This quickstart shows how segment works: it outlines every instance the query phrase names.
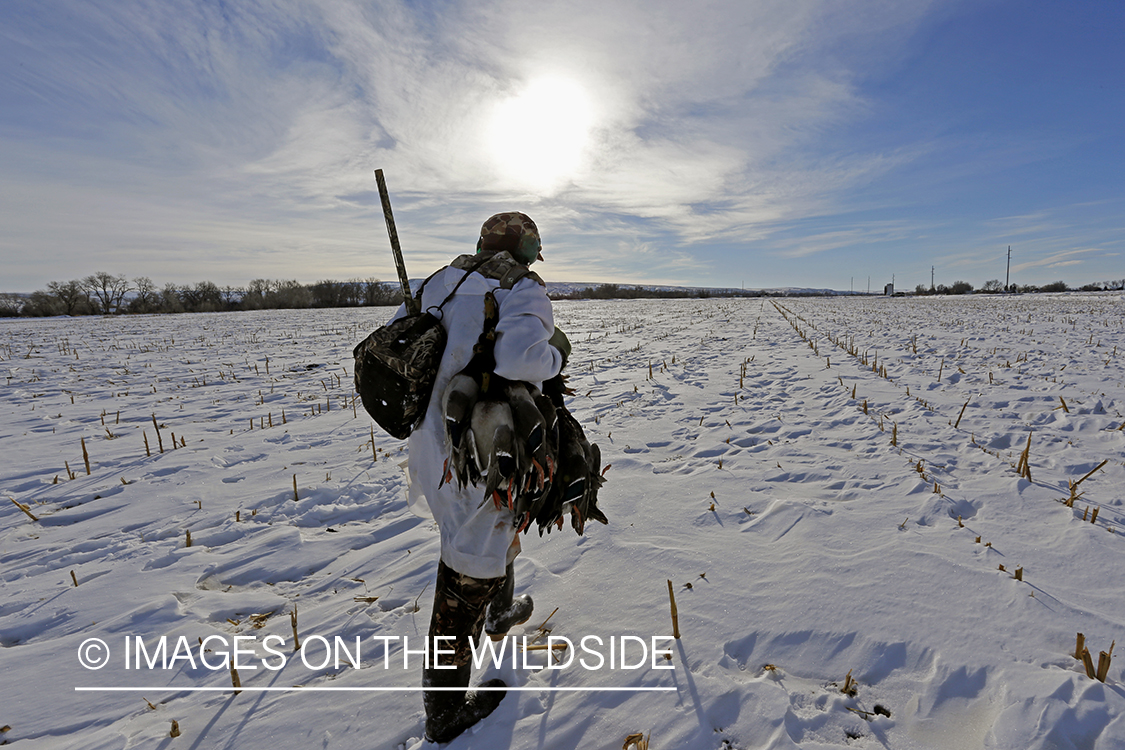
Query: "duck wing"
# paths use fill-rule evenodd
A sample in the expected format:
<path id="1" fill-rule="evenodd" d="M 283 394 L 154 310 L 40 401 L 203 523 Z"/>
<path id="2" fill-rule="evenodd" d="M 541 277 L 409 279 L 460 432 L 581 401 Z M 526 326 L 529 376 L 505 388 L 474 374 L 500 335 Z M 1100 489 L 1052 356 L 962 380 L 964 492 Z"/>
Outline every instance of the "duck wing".
<path id="1" fill-rule="evenodd" d="M 464 487 L 471 474 L 478 473 L 470 470 L 475 468 L 471 455 L 471 415 L 479 394 L 479 385 L 473 377 L 463 372 L 452 377 L 442 396 L 442 411 L 448 460 L 444 472 L 442 483 L 456 478 L 460 488 Z"/>

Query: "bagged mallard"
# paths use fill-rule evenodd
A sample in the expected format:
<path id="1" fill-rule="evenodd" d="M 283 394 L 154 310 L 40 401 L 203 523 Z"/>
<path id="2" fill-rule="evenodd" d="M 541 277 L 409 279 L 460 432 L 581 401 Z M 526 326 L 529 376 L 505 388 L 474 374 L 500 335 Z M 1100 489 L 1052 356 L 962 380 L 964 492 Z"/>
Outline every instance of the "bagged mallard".
<path id="1" fill-rule="evenodd" d="M 473 408 L 471 420 L 475 464 L 484 480 L 484 502 L 491 497 L 498 507 L 505 506 L 510 508 L 514 506 L 513 494 L 516 484 L 521 456 L 514 434 L 513 421 L 510 406 L 506 402 L 497 400 L 478 400 Z"/>
<path id="2" fill-rule="evenodd" d="M 512 412 L 515 440 L 521 453 L 517 468 L 519 484 L 522 493 L 534 490 L 543 491 L 550 478 L 553 468 L 553 457 L 547 439 L 547 430 L 545 417 L 536 403 L 535 396 L 540 395 L 538 389 L 523 382 L 511 382 L 506 389 L 507 400 Z"/>
<path id="3" fill-rule="evenodd" d="M 446 445 L 449 456 L 443 469 L 442 483 L 456 481 L 459 487 L 477 486 L 483 489 L 480 505 L 490 500 L 498 507 L 513 510 L 515 528 L 526 533 L 534 519 L 541 535 L 561 526 L 569 514 L 572 528 L 582 536 L 587 521 L 594 520 L 607 525 L 608 520 L 597 504 L 598 491 L 604 483 L 600 449 L 588 440 L 581 426 L 565 406 L 564 396 L 569 393 L 561 375 L 544 383 L 544 392 L 526 382 L 508 381 L 490 373 L 488 387 L 483 387 L 480 374 L 469 368 L 452 378 L 442 398 Z"/>
<path id="4" fill-rule="evenodd" d="M 475 378 L 463 372 L 453 376 L 442 397 L 442 411 L 447 457 L 441 484 L 456 479 L 459 490 L 467 485 L 477 483 L 480 478 L 480 471 L 474 460 L 474 440 L 471 428 L 471 417 L 479 392 L 479 384 Z"/>
<path id="5" fill-rule="evenodd" d="M 571 527 L 580 535 L 584 534 L 585 522 L 592 520 L 608 525 L 608 519 L 597 505 L 598 491 L 604 483 L 603 475 L 608 466 L 602 469 L 600 449 L 588 440 L 581 426 L 565 406 L 564 396 L 570 393 L 560 375 L 544 383 L 544 391 L 553 409 L 557 440 L 556 465 L 553 479 L 534 516 L 541 536 L 544 531 L 548 533 L 556 526 L 560 528 L 567 514 L 571 516 Z"/>

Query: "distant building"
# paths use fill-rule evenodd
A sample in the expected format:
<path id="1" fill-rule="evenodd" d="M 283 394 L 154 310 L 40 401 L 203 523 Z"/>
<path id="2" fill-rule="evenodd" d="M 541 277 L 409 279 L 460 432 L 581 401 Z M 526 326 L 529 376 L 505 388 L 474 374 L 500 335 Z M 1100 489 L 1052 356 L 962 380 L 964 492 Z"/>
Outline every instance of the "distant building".
<path id="1" fill-rule="evenodd" d="M 884 290 L 884 295 L 890 297 L 888 296 L 893 296 L 894 292 L 894 283 L 890 283 L 885 285 Z"/>

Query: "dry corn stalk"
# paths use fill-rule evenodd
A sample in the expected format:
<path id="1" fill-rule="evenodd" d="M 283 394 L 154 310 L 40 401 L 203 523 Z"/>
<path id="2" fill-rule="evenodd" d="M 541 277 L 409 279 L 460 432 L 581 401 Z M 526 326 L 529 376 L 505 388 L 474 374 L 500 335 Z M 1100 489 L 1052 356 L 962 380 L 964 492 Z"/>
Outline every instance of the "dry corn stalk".
<path id="1" fill-rule="evenodd" d="M 1069 493 L 1069 497 L 1064 501 L 1065 507 L 1073 507 L 1076 500 L 1082 497 L 1083 493 L 1077 493 L 1077 485 L 1072 481 L 1068 479 Z"/>
<path id="2" fill-rule="evenodd" d="M 263 628 L 266 622 L 277 610 L 272 610 L 265 613 L 258 613 L 249 615 L 249 621 L 254 629 L 259 629 Z"/>
<path id="3" fill-rule="evenodd" d="M 550 629 L 546 627 L 548 622 L 553 616 L 558 611 L 559 607 L 556 607 L 552 612 L 537 628 L 537 633 L 549 633 Z"/>
<path id="4" fill-rule="evenodd" d="M 1101 463 L 1089 472 L 1076 482 L 1074 484 L 1076 486 L 1080 484 L 1096 472 L 1105 466 L 1109 459 L 1101 461 Z"/>
<path id="5" fill-rule="evenodd" d="M 29 507 L 19 502 L 13 498 L 9 498 L 13 504 L 14 504 L 33 521 L 39 521 L 39 519 L 30 511 Z"/>
<path id="6" fill-rule="evenodd" d="M 959 424 L 968 405 L 971 399 L 969 399 L 964 403 L 957 419 L 953 426 L 955 429 L 958 428 Z"/>
<path id="7" fill-rule="evenodd" d="M 1099 652 L 1099 662 L 1095 678 L 1104 683 L 1107 679 L 1112 657 L 1112 653 L 1115 646 L 1115 640 L 1111 645 L 1109 652 Z"/>
<path id="8" fill-rule="evenodd" d="M 670 602 L 670 609 L 673 628 L 673 635 L 675 639 L 680 639 L 680 634 L 678 626 L 678 613 L 675 601 L 673 587 L 671 580 L 669 579 L 667 583 Z"/>
<path id="9" fill-rule="evenodd" d="M 1082 654 L 1082 660 L 1087 676 L 1091 679 L 1096 679 L 1096 673 L 1089 650 L 1084 647 Z"/>
<path id="10" fill-rule="evenodd" d="M 1029 430 L 1026 446 L 1020 458 L 1017 468 L 1017 473 L 1021 476 L 1025 477 L 1029 482 L 1032 480 L 1029 462 L 1029 456 L 1032 434 Z"/>
<path id="11" fill-rule="evenodd" d="M 631 747 L 634 750 L 648 750 L 649 746 L 649 737 L 641 733 L 635 733 L 626 737 L 621 750 L 630 750 Z"/>

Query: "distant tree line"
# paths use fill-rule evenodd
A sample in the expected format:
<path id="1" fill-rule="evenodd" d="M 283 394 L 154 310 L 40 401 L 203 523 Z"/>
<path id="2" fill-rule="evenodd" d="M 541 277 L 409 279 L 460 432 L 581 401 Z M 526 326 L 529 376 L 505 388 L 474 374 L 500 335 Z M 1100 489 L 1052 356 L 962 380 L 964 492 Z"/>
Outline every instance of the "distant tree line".
<path id="1" fill-rule="evenodd" d="M 1011 284 L 1006 291 L 1002 282 L 996 279 L 987 281 L 979 290 L 975 290 L 972 284 L 964 281 L 956 281 L 950 286 L 940 284 L 931 288 L 919 283 L 915 289 L 915 294 L 920 296 L 927 295 L 956 295 L 976 293 L 990 294 L 1003 293 L 1042 293 L 1076 291 L 1102 291 L 1125 290 L 1125 279 L 1115 281 L 1093 282 L 1074 289 L 1070 288 L 1064 281 L 1058 281 L 1040 286 Z"/>
<path id="2" fill-rule="evenodd" d="M 755 297 L 768 296 L 764 292 L 757 290 L 746 291 L 733 289 L 677 288 L 657 288 L 632 285 L 622 285 L 607 283 L 564 292 L 548 291 L 549 296 L 553 299 L 602 299 L 679 298 L 746 297 Z"/>
<path id="3" fill-rule="evenodd" d="M 218 286 L 209 280 L 181 287 L 170 283 L 160 288 L 148 277 L 129 278 L 102 272 L 87 277 L 63 282 L 53 281 L 29 295 L 0 294 L 0 317 L 23 316 L 27 317 L 191 312 L 396 305 L 402 301 L 399 287 L 373 278 L 344 281 L 323 280 L 309 285 L 293 280 L 254 279 L 246 287 Z"/>
<path id="4" fill-rule="evenodd" d="M 148 277 L 129 278 L 102 272 L 81 279 L 49 282 L 46 287 L 29 295 L 0 293 L 0 317 L 27 317 L 235 311 L 242 310 L 382 306 L 398 305 L 401 301 L 400 286 L 373 278 L 343 281 L 325 280 L 308 285 L 292 280 L 254 279 L 245 287 L 219 286 L 209 281 L 182 286 L 169 283 L 160 288 Z M 565 292 L 548 292 L 553 299 L 710 298 L 717 297 L 818 296 L 821 292 L 690 288 L 658 288 L 607 283 Z M 932 287 L 917 285 L 915 295 L 957 295 L 978 293 L 991 294 L 1005 292 L 1003 282 L 989 279 L 978 291 L 970 283 L 958 280 L 950 286 L 942 284 Z M 1066 283 L 1058 281 L 1041 286 L 1012 284 L 1006 291 L 1014 293 L 1059 292 L 1072 291 Z M 1085 284 L 1076 291 L 1125 290 L 1125 279 Z"/>

